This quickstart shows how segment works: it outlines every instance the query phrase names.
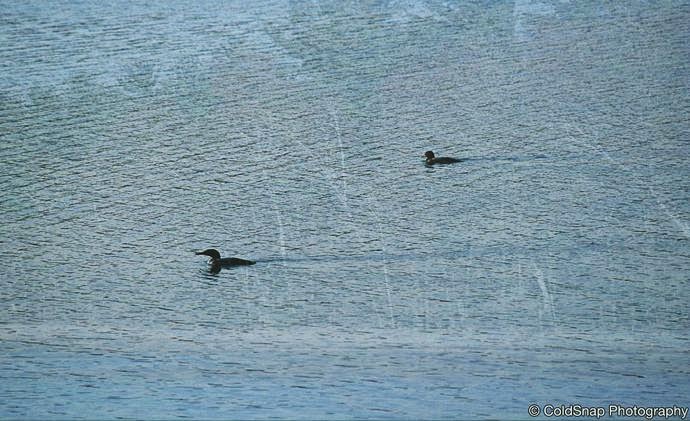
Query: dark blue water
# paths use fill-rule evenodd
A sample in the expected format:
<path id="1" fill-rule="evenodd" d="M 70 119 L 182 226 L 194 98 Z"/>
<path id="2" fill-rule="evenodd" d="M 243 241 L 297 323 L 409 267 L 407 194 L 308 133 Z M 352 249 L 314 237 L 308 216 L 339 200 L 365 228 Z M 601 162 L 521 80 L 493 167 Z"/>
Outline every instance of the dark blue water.
<path id="1" fill-rule="evenodd" d="M 690 265 L 688 3 L 519 1 L 465 3 L 431 1 L 350 3 L 332 2 L 151 2 L 147 4 L 71 2 L 4 2 L 0 22 L 0 417 L 13 419 L 178 418 L 526 418 L 528 404 L 686 406 L 690 389 L 689 292 Z M 204 259 L 192 252 L 212 246 L 229 255 L 258 260 L 256 265 L 209 273 Z M 425 167 L 422 156 L 428 149 L 467 160 L 451 166 Z"/>

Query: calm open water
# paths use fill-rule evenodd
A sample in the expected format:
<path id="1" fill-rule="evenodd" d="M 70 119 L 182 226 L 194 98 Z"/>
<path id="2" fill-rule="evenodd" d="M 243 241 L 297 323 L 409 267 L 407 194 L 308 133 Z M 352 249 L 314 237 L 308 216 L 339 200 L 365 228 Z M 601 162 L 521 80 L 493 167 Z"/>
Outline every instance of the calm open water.
<path id="1" fill-rule="evenodd" d="M 160 0 L 137 5 L 124 1 L 2 1 L 0 16 L 0 417 L 17 419 L 178 418 L 527 418 L 527 404 L 636 405 L 687 405 L 690 388 L 690 189 L 689 2 L 504 1 L 388 1 L 355 3 L 334 1 L 176 2 Z M 192 251 L 209 247 L 259 263 L 209 274 L 204 260 Z M 468 160 L 452 166 L 427 168 L 421 156 L 426 149 Z"/>

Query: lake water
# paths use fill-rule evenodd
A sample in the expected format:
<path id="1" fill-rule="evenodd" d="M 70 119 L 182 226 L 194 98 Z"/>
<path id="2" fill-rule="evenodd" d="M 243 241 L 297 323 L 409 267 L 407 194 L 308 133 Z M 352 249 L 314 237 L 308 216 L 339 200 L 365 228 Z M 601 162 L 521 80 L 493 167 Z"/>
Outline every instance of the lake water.
<path id="1" fill-rule="evenodd" d="M 0 417 L 16 419 L 211 418 L 527 418 L 528 404 L 687 406 L 690 389 L 690 141 L 689 2 L 504 1 L 363 1 L 270 1 L 172 2 L 5 1 L 0 21 Z M 213 246 L 226 255 L 258 260 L 256 265 L 208 273 L 205 259 L 192 251 Z M 421 156 L 427 150 L 466 160 L 456 165 L 426 167 Z"/>

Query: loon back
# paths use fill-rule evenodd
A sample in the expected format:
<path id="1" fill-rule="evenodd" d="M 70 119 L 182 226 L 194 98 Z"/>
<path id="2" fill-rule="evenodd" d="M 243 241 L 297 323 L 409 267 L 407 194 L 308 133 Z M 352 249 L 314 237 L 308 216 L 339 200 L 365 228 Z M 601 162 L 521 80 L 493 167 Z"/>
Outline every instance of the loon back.
<path id="1" fill-rule="evenodd" d="M 257 262 L 253 261 L 239 258 L 231 257 L 229 258 L 223 258 L 219 260 L 220 264 L 223 266 L 230 266 L 249 265 L 253 265 Z"/>

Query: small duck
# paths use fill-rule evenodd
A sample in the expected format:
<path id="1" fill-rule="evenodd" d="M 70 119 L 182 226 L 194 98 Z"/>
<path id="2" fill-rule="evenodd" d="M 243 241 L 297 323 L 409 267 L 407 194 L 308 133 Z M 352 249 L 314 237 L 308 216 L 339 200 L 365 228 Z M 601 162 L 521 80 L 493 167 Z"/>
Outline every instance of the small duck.
<path id="1" fill-rule="evenodd" d="M 426 151 L 424 155 L 426 159 L 425 163 L 428 165 L 441 164 L 449 164 L 454 163 L 461 162 L 461 160 L 456 158 L 446 157 L 435 157 L 434 151 Z"/>
<path id="2" fill-rule="evenodd" d="M 222 258 L 218 250 L 214 249 L 206 249 L 206 250 L 195 252 L 196 255 L 205 255 L 210 257 L 208 262 L 211 267 L 212 271 L 218 272 L 221 267 L 228 267 L 249 265 L 253 265 L 257 262 L 233 257 L 226 258 Z"/>

